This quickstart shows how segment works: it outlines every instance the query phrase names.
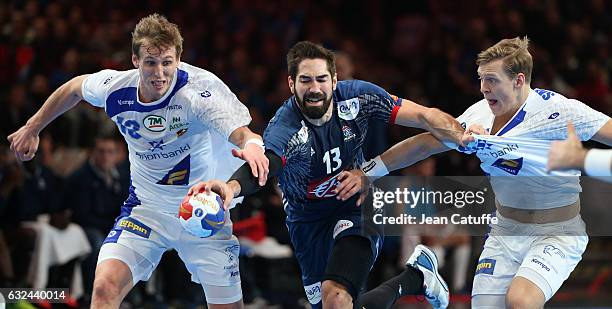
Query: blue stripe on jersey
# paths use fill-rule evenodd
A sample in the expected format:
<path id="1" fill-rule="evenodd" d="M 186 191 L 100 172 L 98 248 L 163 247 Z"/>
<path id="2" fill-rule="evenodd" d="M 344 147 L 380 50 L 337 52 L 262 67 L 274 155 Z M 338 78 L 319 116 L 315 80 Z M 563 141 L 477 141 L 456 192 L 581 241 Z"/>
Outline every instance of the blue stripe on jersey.
<path id="1" fill-rule="evenodd" d="M 526 103 L 521 110 L 515 116 L 506 127 L 504 127 L 502 131 L 498 132 L 497 136 L 500 136 L 504 134 L 524 121 L 524 120 L 526 113 L 524 110 Z"/>
<path id="2" fill-rule="evenodd" d="M 171 92 L 164 101 L 154 105 L 143 105 L 138 102 L 137 97 L 137 87 L 128 87 L 119 89 L 111 93 L 106 100 L 106 112 L 110 118 L 116 115 L 127 111 L 148 112 L 166 107 L 177 91 L 187 84 L 188 78 L 188 72 L 178 69 L 177 74 L 176 72 L 177 82 Z"/>
<path id="3" fill-rule="evenodd" d="M 115 220 L 115 224 L 125 217 L 128 217 L 131 213 L 134 207 L 141 205 L 141 201 L 138 198 L 135 192 L 135 188 L 130 179 L 129 193 L 128 198 L 124 202 L 121 208 L 121 211 L 119 215 Z M 114 226 L 107 236 L 103 243 L 103 244 L 110 243 L 116 243 L 123 230 L 115 226 Z"/>
<path id="4" fill-rule="evenodd" d="M 158 181 L 157 184 L 164 185 L 189 185 L 190 167 L 190 155 L 188 155 L 176 165 L 164 176 L 162 180 Z"/>
<path id="5" fill-rule="evenodd" d="M 135 188 L 133 185 L 131 180 L 130 179 L 129 193 L 128 197 L 124 202 L 122 206 L 120 215 L 117 217 L 116 221 L 121 218 L 127 216 L 131 214 L 133 208 L 139 205 L 141 205 L 141 201 L 138 198 L 135 192 Z"/>

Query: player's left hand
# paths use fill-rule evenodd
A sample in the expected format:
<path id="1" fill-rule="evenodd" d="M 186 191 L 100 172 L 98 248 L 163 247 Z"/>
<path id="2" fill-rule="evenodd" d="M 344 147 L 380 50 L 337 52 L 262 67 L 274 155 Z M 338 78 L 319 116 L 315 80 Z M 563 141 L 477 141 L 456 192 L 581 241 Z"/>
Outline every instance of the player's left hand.
<path id="1" fill-rule="evenodd" d="M 254 143 L 250 143 L 245 145 L 244 149 L 236 150 L 238 149 L 232 149 L 232 155 L 245 161 L 249 164 L 252 172 L 253 176 L 258 178 L 259 186 L 265 186 L 267 179 L 269 171 L 269 161 L 265 154 L 264 149 L 260 146 Z"/>
<path id="2" fill-rule="evenodd" d="M 360 206 L 367 196 L 369 190 L 369 184 L 368 179 L 365 175 L 361 169 L 355 169 L 348 171 L 343 171 L 336 177 L 339 182 L 335 190 L 337 194 L 336 198 L 340 200 L 345 201 L 350 198 L 354 195 L 359 192 L 360 195 L 357 201 L 357 206 Z"/>
<path id="3" fill-rule="evenodd" d="M 234 197 L 234 192 L 231 187 L 225 182 L 217 180 L 208 180 L 210 181 L 200 182 L 191 187 L 188 192 L 188 196 L 198 193 L 205 192 L 209 195 L 211 191 L 216 193 L 222 198 L 223 202 L 223 209 L 228 210 L 231 203 Z"/>

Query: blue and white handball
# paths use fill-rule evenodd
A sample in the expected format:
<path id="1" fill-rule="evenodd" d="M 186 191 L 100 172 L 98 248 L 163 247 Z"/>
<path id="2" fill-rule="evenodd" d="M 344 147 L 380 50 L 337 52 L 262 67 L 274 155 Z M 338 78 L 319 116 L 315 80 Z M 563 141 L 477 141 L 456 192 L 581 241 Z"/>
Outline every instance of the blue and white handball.
<path id="1" fill-rule="evenodd" d="M 179 208 L 179 220 L 182 226 L 192 235 L 203 238 L 212 236 L 222 228 L 225 222 L 225 213 L 223 207 L 223 201 L 219 195 L 213 192 L 209 194 L 202 192 L 186 196 Z"/>

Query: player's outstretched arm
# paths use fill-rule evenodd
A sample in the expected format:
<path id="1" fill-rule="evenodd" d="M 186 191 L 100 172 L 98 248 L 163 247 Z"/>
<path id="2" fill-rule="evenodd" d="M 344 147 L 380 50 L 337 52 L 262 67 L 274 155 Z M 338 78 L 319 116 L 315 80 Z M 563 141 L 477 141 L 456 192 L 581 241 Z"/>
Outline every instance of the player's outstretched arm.
<path id="1" fill-rule="evenodd" d="M 407 139 L 393 146 L 382 154 L 362 165 L 361 169 L 356 169 L 349 171 L 343 171 L 338 177 L 339 183 L 336 189 L 338 199 L 347 200 L 355 194 L 359 192 L 360 196 L 357 202 L 358 207 L 364 201 L 368 192 L 369 182 L 384 176 L 392 171 L 406 167 L 425 159 L 432 155 L 446 151 L 451 150 L 430 133 L 423 133 Z"/>
<path id="2" fill-rule="evenodd" d="M 400 125 L 424 129 L 432 133 L 439 140 L 446 143 L 452 143 L 458 145 L 465 146 L 474 139 L 469 136 L 464 135 L 464 129 L 456 119 L 450 115 L 436 108 L 429 108 L 418 104 L 409 100 L 404 99 L 395 119 L 395 123 Z"/>
<path id="3" fill-rule="evenodd" d="M 42 106 L 20 129 L 8 136 L 11 149 L 19 160 L 24 161 L 32 160 L 37 150 L 39 142 L 39 134 L 49 123 L 62 114 L 73 107 L 83 99 L 81 87 L 87 75 L 82 75 L 74 78 L 61 86 L 52 93 Z"/>
<path id="4" fill-rule="evenodd" d="M 416 135 L 402 141 L 396 144 L 380 155 L 381 162 L 384 164 L 388 171 L 392 171 L 412 165 L 433 155 L 450 150 L 451 149 L 446 146 L 429 132 Z"/>
<path id="5" fill-rule="evenodd" d="M 244 163 L 241 167 L 237 169 L 226 183 L 218 180 L 211 180 L 198 183 L 190 188 L 188 192 L 189 195 L 197 192 L 212 191 L 220 195 L 224 202 L 224 208 L 228 208 L 233 198 L 241 196 L 248 196 L 260 190 L 265 184 L 261 185 L 258 177 L 252 175 L 252 169 L 250 163 Z M 269 165 L 269 176 L 278 176 L 282 171 L 283 166 L 282 159 L 272 151 L 268 150 L 265 155 L 270 164 Z"/>
<path id="6" fill-rule="evenodd" d="M 232 149 L 232 155 L 245 161 L 250 165 L 252 175 L 258 178 L 260 186 L 264 186 L 267 180 L 269 169 L 269 159 L 264 155 L 265 149 L 261 136 L 254 133 L 246 127 L 241 127 L 234 130 L 229 137 L 230 142 L 242 149 L 238 150 Z"/>

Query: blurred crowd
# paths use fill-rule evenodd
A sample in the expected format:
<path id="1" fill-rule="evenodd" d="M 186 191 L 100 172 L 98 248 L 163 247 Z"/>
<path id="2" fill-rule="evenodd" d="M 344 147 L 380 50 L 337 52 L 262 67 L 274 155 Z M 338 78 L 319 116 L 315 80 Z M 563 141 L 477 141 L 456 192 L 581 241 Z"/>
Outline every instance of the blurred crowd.
<path id="1" fill-rule="evenodd" d="M 16 162 L 7 148 L 6 136 L 16 130 L 38 109 L 53 90 L 73 77 L 105 68 L 121 70 L 131 69 L 130 52 L 131 30 L 140 18 L 154 12 L 162 13 L 179 26 L 185 39 L 182 61 L 207 69 L 220 77 L 250 110 L 253 120 L 251 128 L 260 134 L 276 110 L 289 95 L 285 57 L 289 46 L 300 40 L 311 40 L 336 51 L 339 79 L 364 79 L 378 84 L 393 94 L 458 115 L 481 97 L 475 62 L 476 54 L 501 39 L 527 35 L 531 40 L 534 68 L 532 87 L 549 89 L 580 100 L 606 114 L 612 114 L 611 74 L 612 70 L 612 3 L 604 0 L 577 1 L 529 0 L 445 1 L 441 0 L 419 1 L 292 1 L 240 0 L 132 1 L 10 0 L 0 2 L 0 187 L 0 286 L 31 285 L 32 261 L 42 229 L 22 223 L 39 220 L 40 215 L 46 215 L 45 224 L 64 232 L 72 223 L 81 227 L 89 248 L 61 265 L 77 259 L 82 263 L 85 298 L 90 288 L 97 251 L 113 222 L 128 188 L 129 176 L 125 145 L 117 136 L 116 128 L 103 111 L 82 103 L 56 121 L 42 133 L 40 147 L 35 160 L 22 165 Z M 236 220 L 259 218 L 241 226 L 246 239 L 255 240 L 251 257 L 265 238 L 262 234 L 273 236 L 274 242 L 266 244 L 285 258 L 287 240 L 281 207 L 274 186 L 244 203 L 252 207 L 235 212 Z M 478 162 L 450 152 L 428 164 L 428 175 L 479 175 Z M 371 131 L 366 153 L 370 158 L 416 131 L 377 125 Z M 245 298 L 271 298 L 260 285 L 296 286 L 295 294 L 301 297 L 299 282 L 288 285 L 261 282 L 263 267 L 257 276 L 243 275 L 243 280 L 253 286 L 245 291 Z M 71 275 L 71 270 L 51 268 L 47 286 L 57 285 Z M 276 280 L 293 271 L 295 280 L 300 280 L 294 261 L 288 260 L 285 267 L 291 271 L 277 274 Z M 263 260 L 243 264 L 268 265 Z M 401 257 L 396 248 L 388 256 Z M 274 278 L 272 270 L 266 274 Z"/>

